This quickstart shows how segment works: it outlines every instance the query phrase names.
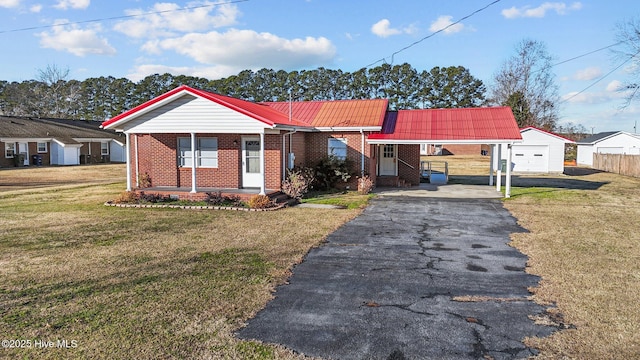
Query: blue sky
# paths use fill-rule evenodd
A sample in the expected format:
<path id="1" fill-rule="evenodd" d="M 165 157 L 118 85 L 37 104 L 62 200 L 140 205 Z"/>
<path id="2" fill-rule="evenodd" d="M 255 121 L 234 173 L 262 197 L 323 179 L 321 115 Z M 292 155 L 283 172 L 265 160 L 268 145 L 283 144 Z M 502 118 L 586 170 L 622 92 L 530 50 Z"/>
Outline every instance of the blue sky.
<path id="1" fill-rule="evenodd" d="M 137 81 L 150 74 L 167 72 L 215 79 L 235 74 L 244 69 L 302 70 L 321 67 L 354 71 L 369 65 L 408 63 L 420 71 L 437 66 L 463 66 L 490 87 L 493 75 L 514 52 L 515 45 L 526 37 L 543 42 L 557 63 L 616 43 L 615 32 L 618 23 L 640 16 L 640 5 L 634 0 L 539 1 L 535 0 L 503 0 L 391 57 L 393 53 L 490 4 L 494 0 L 401 0 L 397 1 L 361 0 L 279 0 L 213 1 L 79 0 L 0 0 L 0 80 L 21 81 L 35 78 L 39 69 L 52 65 L 69 69 L 71 79 L 105 76 L 124 77 Z M 605 50 L 553 67 L 563 100 L 560 106 L 560 123 L 573 122 L 595 132 L 615 130 L 633 131 L 634 123 L 640 116 L 640 104 L 636 103 L 623 109 L 624 95 L 615 89 L 630 77 L 631 65 L 627 64 L 602 79 L 622 62 L 614 58 L 610 50 Z"/>

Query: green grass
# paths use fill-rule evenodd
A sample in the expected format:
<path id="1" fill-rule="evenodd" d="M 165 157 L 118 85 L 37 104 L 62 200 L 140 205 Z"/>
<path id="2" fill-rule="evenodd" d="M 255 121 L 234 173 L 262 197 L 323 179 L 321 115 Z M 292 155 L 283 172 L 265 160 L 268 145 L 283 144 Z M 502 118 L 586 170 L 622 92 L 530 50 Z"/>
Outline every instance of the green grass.
<path id="1" fill-rule="evenodd" d="M 4 338 L 78 341 L 74 349 L 1 349 L 0 358 L 81 359 L 175 358 L 184 359 L 216 358 L 283 359 L 303 358 L 280 347 L 235 339 L 233 334 L 271 299 L 275 286 L 285 281 L 292 266 L 300 261 L 310 248 L 319 244 L 327 234 L 358 214 L 360 210 L 301 209 L 291 208 L 273 212 L 240 212 L 154 208 L 120 208 L 103 206 L 104 202 L 116 198 L 125 184 L 78 185 L 71 188 L 57 186 L 29 191 L 17 190 L 5 193 L 0 205 L 0 320 L 0 333 Z"/>
<path id="2" fill-rule="evenodd" d="M 301 200 L 302 203 L 334 205 L 335 205 L 350 209 L 358 209 L 363 208 L 368 204 L 369 200 L 375 196 L 374 194 L 361 195 L 355 191 L 339 192 L 332 191 L 328 192 L 310 193 L 309 196 Z"/>

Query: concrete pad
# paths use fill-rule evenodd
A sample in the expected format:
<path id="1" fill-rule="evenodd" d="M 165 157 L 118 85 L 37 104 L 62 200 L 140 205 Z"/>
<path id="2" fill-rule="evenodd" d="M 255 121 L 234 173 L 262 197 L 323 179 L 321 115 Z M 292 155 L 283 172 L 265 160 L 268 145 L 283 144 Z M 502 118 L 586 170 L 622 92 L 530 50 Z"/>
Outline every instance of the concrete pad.
<path id="1" fill-rule="evenodd" d="M 372 200 L 371 205 L 358 217 L 332 233 L 325 244 L 311 250 L 303 262 L 295 267 L 288 284 L 278 287 L 274 299 L 237 334 L 241 338 L 281 344 L 299 353 L 315 357 L 331 359 L 519 359 L 534 355 L 535 351 L 526 347 L 521 341 L 528 336 L 548 337 L 556 328 L 534 324 L 530 317 L 543 314 L 545 309 L 530 300 L 528 288 L 537 285 L 539 278 L 525 272 L 527 257 L 508 245 L 510 233 L 524 231 L 498 200 L 382 196 Z"/>
<path id="2" fill-rule="evenodd" d="M 416 187 L 397 189 L 399 188 L 377 188 L 374 192 L 383 196 L 427 197 L 434 198 L 446 198 L 469 199 L 495 199 L 502 198 L 503 194 L 496 190 L 495 186 L 481 185 L 453 184 L 442 184 L 422 183 Z"/>

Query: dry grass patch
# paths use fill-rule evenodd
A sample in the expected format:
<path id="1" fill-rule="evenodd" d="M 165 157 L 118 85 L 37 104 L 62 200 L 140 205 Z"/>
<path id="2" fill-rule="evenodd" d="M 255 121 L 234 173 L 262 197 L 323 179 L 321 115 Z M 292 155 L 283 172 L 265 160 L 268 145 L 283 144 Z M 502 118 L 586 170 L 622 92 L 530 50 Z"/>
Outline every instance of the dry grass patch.
<path id="1" fill-rule="evenodd" d="M 640 358 L 640 308 L 637 303 L 640 296 L 640 233 L 637 220 L 640 216 L 640 180 L 608 173 L 596 173 L 580 177 L 582 180 L 607 183 L 597 190 L 571 190 L 553 189 L 552 196 L 522 193 L 505 202 L 507 208 L 530 233 L 512 234 L 513 245 L 529 256 L 528 271 L 541 276 L 542 280 L 539 287 L 532 289 L 538 302 L 551 305 L 551 311 L 561 314 L 566 323 L 573 325 L 575 329 L 561 331 L 546 339 L 529 339 L 527 344 L 542 349 L 542 358 L 619 359 Z"/>
<path id="2" fill-rule="evenodd" d="M 327 234 L 358 214 L 358 210 L 289 209 L 273 212 L 192 211 L 172 209 L 135 209 L 106 207 L 101 205 L 121 192 L 123 183 L 109 185 L 80 185 L 72 190 L 63 186 L 5 193 L 0 204 L 0 275 L 0 333 L 7 339 L 77 340 L 77 347 L 72 349 L 4 349 L 0 354 L 2 358 L 233 358 L 298 358 L 286 350 L 268 345 L 235 339 L 233 333 L 268 302 L 276 285 L 286 280 L 291 266 L 300 261 L 310 248 L 319 244 Z"/>

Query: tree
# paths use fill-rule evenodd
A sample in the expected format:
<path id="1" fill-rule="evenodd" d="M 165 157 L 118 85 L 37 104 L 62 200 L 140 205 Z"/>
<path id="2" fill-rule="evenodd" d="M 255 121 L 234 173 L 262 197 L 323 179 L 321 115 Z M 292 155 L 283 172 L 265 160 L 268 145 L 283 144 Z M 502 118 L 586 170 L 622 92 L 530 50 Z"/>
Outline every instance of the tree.
<path id="1" fill-rule="evenodd" d="M 555 76 L 551 70 L 551 64 L 552 58 L 549 54 L 544 43 L 529 39 L 525 39 L 516 45 L 516 54 L 505 62 L 494 76 L 490 102 L 496 105 L 505 106 L 511 106 L 514 114 L 520 113 L 518 126 L 534 126 L 553 131 L 559 117 L 557 105 L 559 101 L 558 88 L 555 82 Z"/>
<path id="2" fill-rule="evenodd" d="M 42 103 L 40 110 L 43 116 L 56 117 L 67 117 L 67 109 L 69 102 L 69 97 L 70 93 L 75 93 L 78 89 L 66 87 L 66 82 L 70 71 L 69 68 L 61 68 L 54 64 L 50 64 L 43 69 L 39 69 L 37 75 L 37 80 L 47 87 L 41 95 Z"/>
<path id="3" fill-rule="evenodd" d="M 469 70 L 461 66 L 453 66 L 449 67 L 433 67 L 430 72 L 423 72 L 421 75 L 423 83 L 419 98 L 420 97 L 423 107 L 434 108 L 446 108 L 475 107 L 482 106 L 485 102 L 485 96 L 486 88 L 481 80 L 474 77 L 470 74 Z"/>
<path id="4" fill-rule="evenodd" d="M 631 66 L 631 78 L 623 83 L 619 90 L 626 92 L 626 99 L 627 101 L 625 106 L 629 106 L 632 101 L 640 99 L 640 18 L 637 17 L 617 25 L 616 38 L 622 45 L 620 48 L 614 51 L 616 58 L 624 62 L 631 61 L 633 66 Z"/>

